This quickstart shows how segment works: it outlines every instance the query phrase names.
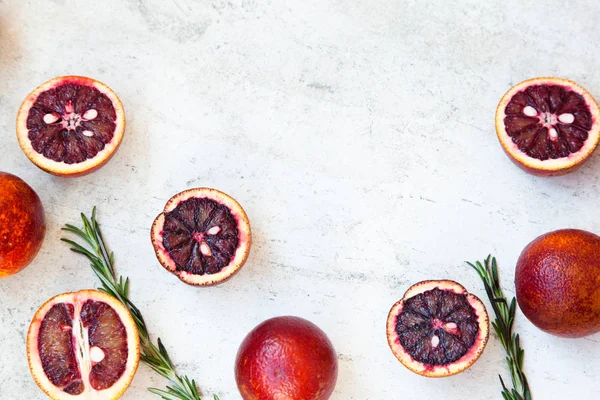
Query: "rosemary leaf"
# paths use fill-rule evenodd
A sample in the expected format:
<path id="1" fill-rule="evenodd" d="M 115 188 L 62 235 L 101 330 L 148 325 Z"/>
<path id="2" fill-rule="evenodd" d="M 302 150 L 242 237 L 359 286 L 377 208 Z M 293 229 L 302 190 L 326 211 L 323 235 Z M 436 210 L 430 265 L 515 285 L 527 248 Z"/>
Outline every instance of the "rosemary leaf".
<path id="1" fill-rule="evenodd" d="M 503 293 L 500 285 L 498 269 L 496 259 L 490 255 L 482 263 L 478 261 L 474 263 L 467 262 L 478 274 L 482 281 L 495 315 L 496 319 L 492 323 L 493 329 L 505 350 L 507 363 L 511 377 L 513 388 L 509 389 L 500 375 L 500 379 L 502 390 L 501 394 L 505 400 L 531 400 L 531 392 L 525 375 L 523 371 L 524 350 L 521 348 L 519 335 L 512 332 L 516 311 L 516 302 L 514 297 L 511 301 L 510 305 Z"/>

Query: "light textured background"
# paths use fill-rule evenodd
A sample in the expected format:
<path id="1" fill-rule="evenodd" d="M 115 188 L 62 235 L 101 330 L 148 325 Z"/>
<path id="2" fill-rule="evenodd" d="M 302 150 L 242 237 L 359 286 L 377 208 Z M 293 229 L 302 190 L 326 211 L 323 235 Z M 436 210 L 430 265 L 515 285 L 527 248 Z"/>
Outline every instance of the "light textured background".
<path id="1" fill-rule="evenodd" d="M 505 292 L 512 296 L 514 263 L 523 247 L 537 235 L 556 228 L 575 227 L 600 232 L 597 210 L 600 179 L 600 154 L 579 171 L 561 178 L 539 179 L 521 172 L 506 159 L 495 137 L 493 118 L 497 101 L 510 86 L 531 76 L 554 75 L 572 78 L 600 97 L 600 42 L 598 38 L 600 3 L 593 1 L 489 1 L 231 0 L 153 0 L 69 1 L 0 0 L 0 169 L 19 175 L 37 190 L 47 211 L 48 230 L 44 246 L 33 264 L 17 276 L 0 281 L 0 399 L 43 399 L 29 374 L 24 347 L 26 330 L 36 308 L 56 293 L 94 287 L 97 283 L 85 259 L 71 253 L 60 240 L 60 227 L 97 205 L 107 241 L 117 255 L 117 270 L 132 279 L 131 296 L 145 316 L 153 334 L 163 338 L 180 372 L 197 379 L 206 394 L 218 393 L 223 400 L 239 399 L 233 375 L 234 356 L 244 335 L 265 318 L 292 313 L 313 320 L 330 336 L 339 354 L 340 374 L 333 400 L 440 399 L 500 399 L 498 373 L 508 378 L 499 341 L 492 337 L 482 358 L 470 370 L 451 378 L 431 381 L 413 374 L 396 361 L 386 344 L 385 323 L 388 310 L 412 283 L 425 279 L 452 278 L 483 298 L 483 285 L 463 261 L 498 255 Z M 21 101 L 38 84 L 65 73 L 87 75 L 105 82 L 117 92 L 126 107 L 128 125 L 123 145 L 108 165 L 92 175 L 72 180 L 53 177 L 35 168 L 18 148 L 14 120 Z M 247 264 L 237 276 L 222 286 L 202 289 L 186 286 L 159 266 L 149 240 L 149 227 L 171 194 L 196 186 L 212 186 L 233 195 L 245 208 L 251 220 L 254 243 Z M 526 370 L 536 399 L 597 399 L 600 388 L 599 334 L 581 340 L 563 340 L 541 333 L 519 314 L 517 326 L 526 348 Z M 142 365 L 124 399 L 152 399 L 147 386 L 163 387 L 165 382 Z"/>

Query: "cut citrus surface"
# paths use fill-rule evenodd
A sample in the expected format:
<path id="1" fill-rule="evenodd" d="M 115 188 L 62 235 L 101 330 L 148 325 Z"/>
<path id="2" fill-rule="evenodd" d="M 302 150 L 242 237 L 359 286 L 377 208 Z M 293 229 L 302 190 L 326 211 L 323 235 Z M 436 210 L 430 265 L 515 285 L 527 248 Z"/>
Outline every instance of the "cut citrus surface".
<path id="1" fill-rule="evenodd" d="M 41 85 L 28 95 L 20 106 L 17 118 L 17 135 L 21 148 L 29 159 L 42 170 L 61 176 L 73 176 L 84 175 L 93 171 L 105 164 L 113 155 L 121 143 L 125 127 L 125 114 L 120 100 L 110 88 L 102 83 L 90 78 L 78 76 L 63 76 L 51 80 Z"/>
<path id="2" fill-rule="evenodd" d="M 247 215 L 239 203 L 226 194 L 214 189 L 206 188 L 197 188 L 184 191 L 172 197 L 154 221 L 151 231 L 151 238 L 158 260 L 164 268 L 176 275 L 184 282 L 193 285 L 203 286 L 217 284 L 229 278 L 241 268 L 247 259 L 251 243 L 251 232 Z"/>
<path id="3" fill-rule="evenodd" d="M 387 323 L 387 336 L 389 345 L 396 358 L 411 371 L 426 377 L 442 377 L 456 374 L 470 367 L 479 357 L 486 346 L 489 335 L 489 322 L 487 312 L 484 305 L 476 296 L 469 294 L 463 286 L 451 280 L 440 280 L 438 281 L 424 281 L 411 286 L 400 301 L 393 305 L 389 313 Z"/>
<path id="4" fill-rule="evenodd" d="M 497 135 L 504 150 L 515 163 L 527 172 L 540 176 L 562 175 L 575 169 L 588 159 L 600 140 L 600 111 L 596 100 L 583 88 L 571 80 L 550 77 L 530 79 L 516 85 L 503 96 L 496 110 L 495 122 Z"/>
<path id="5" fill-rule="evenodd" d="M 85 290 L 77 292 L 61 294 L 50 299 L 36 312 L 29 329 L 27 339 L 27 352 L 30 370 L 36 383 L 44 393 L 54 400 L 106 400 L 119 398 L 130 384 L 137 369 L 140 356 L 140 346 L 137 328 L 128 310 L 117 300 L 108 294 L 95 290 Z"/>

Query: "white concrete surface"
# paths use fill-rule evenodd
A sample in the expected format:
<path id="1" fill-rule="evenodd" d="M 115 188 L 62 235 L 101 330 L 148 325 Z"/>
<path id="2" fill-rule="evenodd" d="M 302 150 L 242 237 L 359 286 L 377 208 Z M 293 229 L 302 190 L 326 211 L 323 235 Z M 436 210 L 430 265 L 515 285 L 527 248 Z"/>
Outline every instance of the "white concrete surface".
<path id="1" fill-rule="evenodd" d="M 222 400 L 239 399 L 232 371 L 238 345 L 249 330 L 268 317 L 292 313 L 314 321 L 330 336 L 339 354 L 340 374 L 333 400 L 399 399 L 501 400 L 498 373 L 509 379 L 498 339 L 492 337 L 482 358 L 469 370 L 450 379 L 430 380 L 414 375 L 397 362 L 386 344 L 385 323 L 388 310 L 412 283 L 425 279 L 452 278 L 483 298 L 484 292 L 476 274 L 462 262 L 497 255 L 506 294 L 513 295 L 513 267 L 520 251 L 535 236 L 555 228 L 574 227 L 600 232 L 597 210 L 600 185 L 600 154 L 577 172 L 557 179 L 540 179 L 521 172 L 505 157 L 495 137 L 493 118 L 497 101 L 510 86 L 529 77 L 555 75 L 574 79 L 600 98 L 600 42 L 598 38 L 600 3 L 592 1 L 489 1 L 229 0 L 115 0 L 94 2 L 81 0 L 0 0 L 0 170 L 18 174 L 37 190 L 47 211 L 48 233 L 39 257 L 25 271 L 0 283 L 0 400 L 45 398 L 30 378 L 25 351 L 25 334 L 33 313 L 47 298 L 59 293 L 98 285 L 85 259 L 73 254 L 59 240 L 63 223 L 77 223 L 79 213 L 97 205 L 107 241 L 116 254 L 118 272 L 132 279 L 131 296 L 145 316 L 154 336 L 162 337 L 180 372 L 195 378 L 206 395 L 218 393 Z M 53 77 L 67 74 L 87 75 L 105 82 L 115 90 L 125 105 L 128 123 L 124 144 L 108 165 L 94 174 L 76 179 L 58 179 L 39 170 L 22 154 L 15 136 L 15 115 L 22 99 L 37 85 Z M 237 276 L 222 286 L 202 289 L 186 286 L 157 264 L 149 238 L 149 227 L 171 194 L 196 186 L 212 186 L 233 195 L 248 210 L 255 240 L 247 264 Z M 526 351 L 525 367 L 536 400 L 599 398 L 599 335 L 577 340 L 557 339 L 534 328 L 519 312 L 517 325 Z M 162 387 L 167 383 L 143 365 L 123 399 L 152 399 L 148 386 Z"/>

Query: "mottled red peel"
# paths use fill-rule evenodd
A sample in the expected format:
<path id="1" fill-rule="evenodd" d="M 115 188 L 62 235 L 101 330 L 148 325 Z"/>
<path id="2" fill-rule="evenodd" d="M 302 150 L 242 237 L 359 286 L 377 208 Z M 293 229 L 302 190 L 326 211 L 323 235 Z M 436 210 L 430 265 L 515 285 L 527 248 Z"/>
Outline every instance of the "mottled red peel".
<path id="1" fill-rule="evenodd" d="M 240 346 L 236 359 L 235 370 L 236 381 L 243 400 L 328 400 L 332 394 L 336 383 L 338 371 L 337 359 L 334 348 L 324 332 L 311 322 L 297 317 L 286 316 L 269 319 L 260 324 L 248 334 Z"/>

